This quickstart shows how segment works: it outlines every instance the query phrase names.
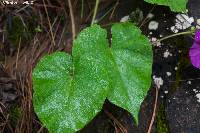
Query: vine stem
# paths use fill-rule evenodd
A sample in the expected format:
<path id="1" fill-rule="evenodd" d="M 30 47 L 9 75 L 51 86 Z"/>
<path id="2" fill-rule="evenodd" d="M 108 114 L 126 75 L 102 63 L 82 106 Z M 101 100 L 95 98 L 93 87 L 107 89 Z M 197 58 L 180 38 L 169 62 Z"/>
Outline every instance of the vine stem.
<path id="1" fill-rule="evenodd" d="M 182 32 L 170 35 L 162 38 L 158 40 L 160 42 L 173 37 L 182 35 L 193 34 L 195 32 L 191 31 L 185 31 L 187 32 Z"/>
<path id="2" fill-rule="evenodd" d="M 147 133 L 150 133 L 155 119 L 157 106 L 158 96 L 158 89 L 159 88 L 155 87 L 156 92 L 156 96 L 155 99 L 153 112 L 151 120 Z"/>
<path id="3" fill-rule="evenodd" d="M 94 12 L 91 24 L 92 26 L 94 24 L 96 15 L 97 13 L 99 2 L 99 0 L 96 0 L 94 11 Z"/>

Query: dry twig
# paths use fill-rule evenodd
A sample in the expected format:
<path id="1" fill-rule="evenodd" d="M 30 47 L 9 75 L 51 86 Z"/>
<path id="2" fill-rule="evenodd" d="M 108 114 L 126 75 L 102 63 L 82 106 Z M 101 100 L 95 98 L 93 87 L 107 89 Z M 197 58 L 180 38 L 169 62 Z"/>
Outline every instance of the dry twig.
<path id="1" fill-rule="evenodd" d="M 55 41 L 52 29 L 52 25 L 51 25 L 48 13 L 46 6 L 45 1 L 43 0 L 43 2 L 45 10 L 47 17 L 50 30 L 50 32 L 53 43 L 54 47 L 56 45 L 55 42 Z"/>
<path id="2" fill-rule="evenodd" d="M 114 121 L 121 131 L 123 133 L 128 133 L 125 127 L 114 117 L 111 113 L 106 110 L 104 110 L 104 111 L 109 118 Z"/>
<path id="3" fill-rule="evenodd" d="M 156 92 L 156 95 L 154 104 L 154 108 L 151 120 L 147 133 L 150 133 L 152 128 L 152 126 L 154 122 L 156 114 L 157 103 L 158 97 L 158 88 L 156 87 L 155 86 L 156 90 L 155 88 Z"/>
<path id="4" fill-rule="evenodd" d="M 68 4 L 70 11 L 71 23 L 72 27 L 72 31 L 73 41 L 75 38 L 76 34 L 75 27 L 75 23 L 74 19 L 73 10 L 71 2 L 71 0 L 68 0 Z"/>

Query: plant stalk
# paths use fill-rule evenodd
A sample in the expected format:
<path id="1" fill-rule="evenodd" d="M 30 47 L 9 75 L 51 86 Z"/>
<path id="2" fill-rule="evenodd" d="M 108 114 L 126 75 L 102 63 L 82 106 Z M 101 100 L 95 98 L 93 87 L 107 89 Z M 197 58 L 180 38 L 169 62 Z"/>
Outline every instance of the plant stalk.
<path id="1" fill-rule="evenodd" d="M 96 0 L 94 11 L 94 12 L 91 24 L 92 26 L 94 24 L 97 12 L 99 3 L 99 0 Z"/>
<path id="2" fill-rule="evenodd" d="M 158 40 L 160 42 L 173 37 L 182 35 L 193 34 L 195 32 L 191 31 L 185 31 L 187 32 L 182 32 L 175 34 L 170 35 L 162 38 Z"/>

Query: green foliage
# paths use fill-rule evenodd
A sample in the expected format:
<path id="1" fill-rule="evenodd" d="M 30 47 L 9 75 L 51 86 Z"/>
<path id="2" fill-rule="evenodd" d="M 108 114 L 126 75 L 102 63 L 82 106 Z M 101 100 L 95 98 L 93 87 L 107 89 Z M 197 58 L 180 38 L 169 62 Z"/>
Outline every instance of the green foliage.
<path id="1" fill-rule="evenodd" d="M 51 55 L 48 55 L 41 59 L 34 70 L 33 75 L 33 82 L 34 92 L 33 101 L 35 110 L 38 116 L 43 123 L 48 128 L 50 132 L 57 133 L 69 133 L 77 131 L 85 126 L 101 109 L 106 98 L 115 104 L 127 110 L 133 114 L 137 123 L 138 119 L 138 114 L 140 106 L 150 86 L 151 82 L 152 52 L 151 45 L 146 37 L 142 35 L 140 30 L 137 27 L 130 23 L 126 23 L 122 24 L 115 24 L 112 28 L 112 44 L 110 48 L 107 38 L 107 32 L 98 25 L 94 25 L 83 30 L 78 36 L 73 45 L 72 56 L 62 52 L 57 52 Z"/>
<path id="2" fill-rule="evenodd" d="M 185 12 L 186 10 L 186 5 L 188 1 L 189 0 L 145 0 L 146 2 L 154 4 L 162 5 L 169 6 L 172 11 L 177 12 Z"/>

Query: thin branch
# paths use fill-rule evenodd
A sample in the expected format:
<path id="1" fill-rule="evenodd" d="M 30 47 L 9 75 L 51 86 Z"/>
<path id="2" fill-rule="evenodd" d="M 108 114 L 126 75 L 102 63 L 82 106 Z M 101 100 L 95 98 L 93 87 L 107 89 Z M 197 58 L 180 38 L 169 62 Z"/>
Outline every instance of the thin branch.
<path id="1" fill-rule="evenodd" d="M 119 0 L 117 0 L 114 6 L 110 16 L 109 19 L 110 20 L 111 20 L 117 7 L 119 4 Z"/>
<path id="2" fill-rule="evenodd" d="M 140 28 L 149 21 L 147 15 L 144 20 L 142 22 L 139 27 Z M 148 14 L 152 12 L 153 12 L 153 11 L 156 6 L 155 4 L 151 10 L 150 10 Z"/>
<path id="3" fill-rule="evenodd" d="M 84 6 L 84 0 L 81 0 L 81 20 L 83 18 Z"/>
<path id="4" fill-rule="evenodd" d="M 75 22 L 73 12 L 72 3 L 71 5 L 71 0 L 68 0 L 68 4 L 70 11 L 71 22 L 72 28 L 72 33 L 73 41 L 75 39 L 76 35 L 75 26 Z"/>
<path id="5" fill-rule="evenodd" d="M 17 71 L 18 64 L 19 54 L 21 46 L 21 36 L 20 38 L 18 47 L 16 60 L 15 68 Z M 16 74 L 16 73 L 15 72 L 15 74 Z"/>
<path id="6" fill-rule="evenodd" d="M 124 126 L 109 112 L 106 110 L 104 110 L 105 114 L 112 120 L 114 121 L 121 131 L 123 133 L 128 133 Z"/>
<path id="7" fill-rule="evenodd" d="M 55 42 L 54 36 L 52 30 L 52 25 L 51 25 L 48 13 L 46 6 L 45 1 L 43 0 L 43 2 L 45 10 L 47 17 L 50 30 L 50 32 L 53 43 L 54 47 L 56 45 Z"/>

